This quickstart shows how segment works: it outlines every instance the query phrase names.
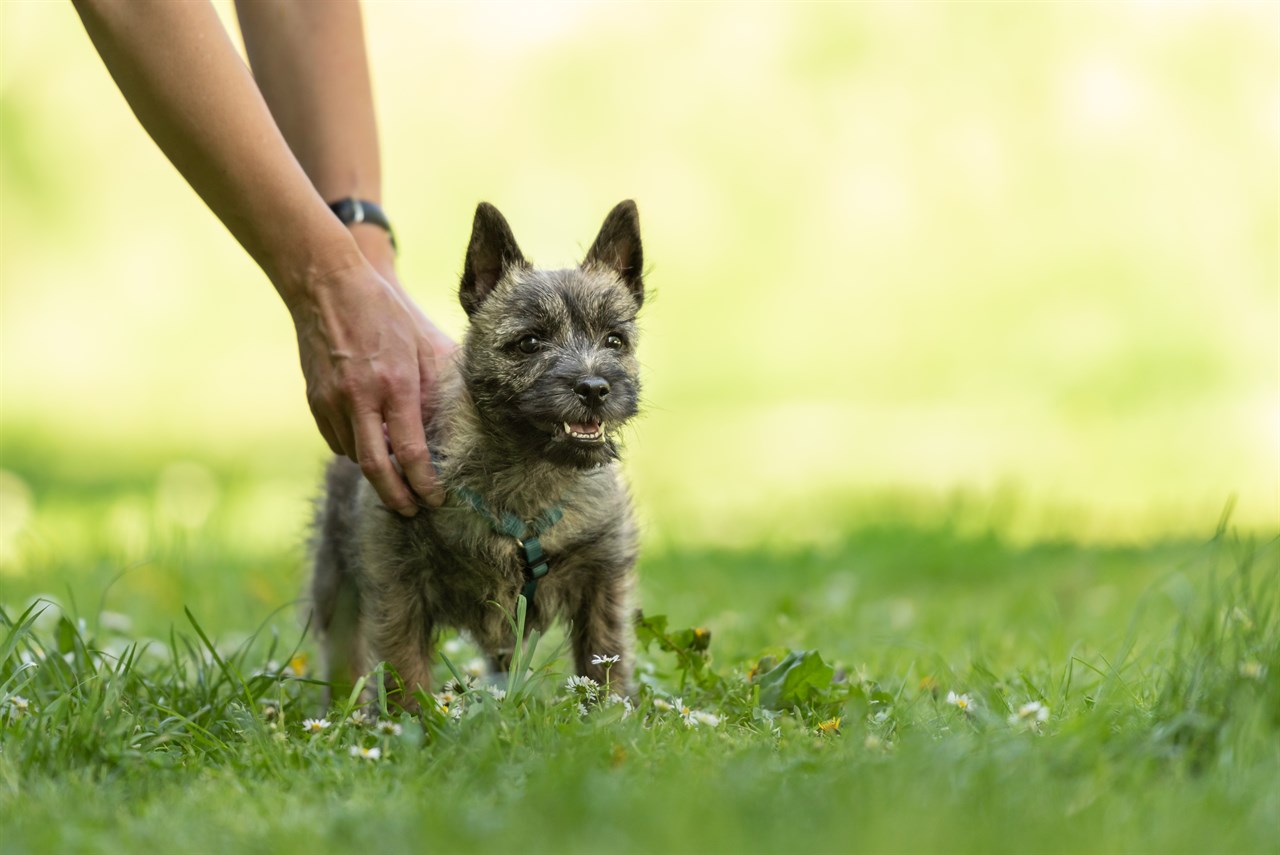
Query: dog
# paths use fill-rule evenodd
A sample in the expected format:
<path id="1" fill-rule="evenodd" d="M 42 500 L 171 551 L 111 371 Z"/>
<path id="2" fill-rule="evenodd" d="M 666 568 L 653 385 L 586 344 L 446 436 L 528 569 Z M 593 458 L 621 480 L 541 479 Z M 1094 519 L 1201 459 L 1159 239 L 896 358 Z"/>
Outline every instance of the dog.
<path id="1" fill-rule="evenodd" d="M 356 464 L 341 456 L 329 462 L 314 524 L 311 559 L 313 619 L 321 637 L 327 678 L 336 696 L 380 661 L 390 665 L 398 679 L 387 687 L 401 707 L 415 709 L 417 692 L 429 692 L 435 635 L 445 626 L 467 631 L 498 674 L 509 669 L 515 639 L 506 615 L 515 613 L 519 595 L 527 599 L 526 630 L 544 630 L 556 617 L 567 619 L 576 673 L 604 683 L 607 671 L 592 658 L 619 657 L 607 673 L 611 686 L 629 691 L 633 666 L 632 594 L 639 535 L 628 491 L 619 468 L 618 431 L 638 414 L 640 395 L 636 316 L 644 301 L 643 262 L 637 207 L 628 199 L 611 210 L 581 265 L 568 269 L 538 269 L 526 261 L 506 220 L 494 206 L 481 202 L 476 211 L 458 296 L 470 323 L 462 346 L 442 380 L 426 423 L 427 441 L 447 496 L 445 504 L 407 519 L 384 508 Z"/>

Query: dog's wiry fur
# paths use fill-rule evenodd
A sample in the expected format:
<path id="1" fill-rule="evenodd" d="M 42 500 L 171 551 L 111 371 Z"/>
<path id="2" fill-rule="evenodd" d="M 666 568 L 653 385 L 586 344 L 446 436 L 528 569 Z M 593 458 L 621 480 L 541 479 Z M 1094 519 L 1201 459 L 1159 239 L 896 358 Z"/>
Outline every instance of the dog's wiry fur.
<path id="1" fill-rule="evenodd" d="M 459 294 L 471 324 L 452 371 L 440 381 L 439 399 L 430 409 L 426 433 L 445 488 L 474 490 L 494 510 L 529 520 L 558 504 L 564 517 L 541 537 L 552 564 L 528 609 L 527 629 L 544 629 L 556 616 L 569 620 L 576 672 L 603 681 L 604 669 L 590 662 L 594 655 L 622 657 L 609 674 L 614 687 L 628 687 L 632 670 L 630 600 L 638 537 L 628 494 L 619 472 L 614 432 L 637 412 L 639 392 L 635 316 L 643 300 L 642 258 L 635 205 L 628 200 L 612 210 L 581 267 L 563 270 L 537 270 L 525 260 L 500 212 L 485 203 L 478 207 Z M 380 660 L 392 665 L 405 690 L 398 702 L 411 707 L 415 690 L 429 691 L 433 638 L 445 626 L 467 630 L 498 672 L 507 670 L 514 641 L 503 610 L 513 613 L 525 576 L 515 540 L 497 534 L 482 516 L 452 495 L 444 506 L 407 519 L 384 508 L 354 462 L 336 457 L 327 470 L 323 499 L 316 516 L 312 584 L 314 623 L 321 634 L 329 680 L 340 693 Z M 569 435 L 562 426 L 585 424 L 604 434 L 584 443 Z"/>

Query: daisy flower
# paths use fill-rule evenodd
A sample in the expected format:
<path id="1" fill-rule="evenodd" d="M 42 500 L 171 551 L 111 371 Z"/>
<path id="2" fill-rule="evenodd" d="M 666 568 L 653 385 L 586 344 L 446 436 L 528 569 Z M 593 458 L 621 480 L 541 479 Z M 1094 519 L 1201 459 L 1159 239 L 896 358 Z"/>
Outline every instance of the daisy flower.
<path id="1" fill-rule="evenodd" d="M 694 710 L 686 720 L 686 724 L 695 725 L 702 725 L 710 727 L 717 727 L 721 722 L 721 717 L 708 712 L 698 710 Z"/>
<path id="2" fill-rule="evenodd" d="M 15 720 L 28 714 L 30 710 L 30 701 L 22 696 L 13 695 L 9 699 L 8 706 L 10 719 Z"/>
<path id="3" fill-rule="evenodd" d="M 593 701 L 597 699 L 600 687 L 598 683 L 590 677 L 575 675 L 568 678 L 564 687 L 566 692 L 572 695 L 579 695 Z"/>
<path id="4" fill-rule="evenodd" d="M 953 691 L 949 691 L 946 700 L 947 703 L 955 706 L 963 712 L 967 714 L 972 713 L 974 709 L 974 703 L 970 695 L 966 694 L 958 694 Z"/>
<path id="5" fill-rule="evenodd" d="M 699 723 L 695 717 L 693 709 L 684 703 L 682 698 L 676 698 L 673 704 L 674 709 L 688 727 L 694 727 Z"/>
<path id="6" fill-rule="evenodd" d="M 474 678 L 468 675 L 464 674 L 462 680 L 455 678 L 448 680 L 442 687 L 442 693 L 453 695 L 460 695 L 464 694 L 471 689 L 475 682 Z"/>
<path id="7" fill-rule="evenodd" d="M 381 721 L 376 724 L 376 729 L 379 734 L 389 736 L 399 736 L 402 732 L 402 726 L 398 723 L 387 721 Z"/>
<path id="8" fill-rule="evenodd" d="M 305 719 L 302 723 L 302 727 L 305 733 L 317 734 L 322 732 L 329 727 L 331 723 L 324 719 Z"/>
<path id="9" fill-rule="evenodd" d="M 620 655 L 606 656 L 597 654 L 592 656 L 591 664 L 596 665 L 610 665 L 615 664 L 620 661 Z"/>
<path id="10" fill-rule="evenodd" d="M 454 657 L 463 652 L 465 648 L 465 643 L 459 638 L 455 637 L 447 640 L 443 646 L 443 652 L 449 656 Z"/>
<path id="11" fill-rule="evenodd" d="M 350 714 L 347 720 L 349 724 L 359 727 L 367 727 L 371 726 L 375 723 L 375 719 L 362 710 L 356 710 Z"/>
<path id="12" fill-rule="evenodd" d="M 623 715 L 623 719 L 627 718 L 631 713 L 633 709 L 630 699 L 615 693 L 610 693 L 604 702 L 605 709 L 617 705 L 622 705 L 624 709 Z"/>
<path id="13" fill-rule="evenodd" d="M 1009 715 L 1009 722 L 1013 724 L 1026 723 L 1037 724 L 1046 721 L 1049 717 L 1050 709 L 1039 701 L 1031 701 L 1019 707 L 1016 713 Z"/>
<path id="14" fill-rule="evenodd" d="M 670 711 L 675 707 L 668 701 L 659 697 L 655 697 L 653 700 L 653 705 L 655 709 L 661 712 L 666 712 Z"/>
<path id="15" fill-rule="evenodd" d="M 485 690 L 495 699 L 499 701 L 505 700 L 507 693 L 505 689 L 490 684 L 485 686 Z"/>
<path id="16" fill-rule="evenodd" d="M 357 745 L 352 745 L 349 752 L 352 757 L 374 761 L 380 760 L 381 750 L 377 747 L 365 748 Z"/>

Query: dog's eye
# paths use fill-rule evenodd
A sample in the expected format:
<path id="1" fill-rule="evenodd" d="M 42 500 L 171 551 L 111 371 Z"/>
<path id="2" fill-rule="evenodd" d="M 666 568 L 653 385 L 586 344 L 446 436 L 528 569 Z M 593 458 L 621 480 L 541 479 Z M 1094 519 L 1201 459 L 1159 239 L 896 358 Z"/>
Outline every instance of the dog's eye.
<path id="1" fill-rule="evenodd" d="M 517 346 L 520 351 L 525 354 L 532 354 L 541 350 L 542 344 L 541 340 L 536 336 L 532 335 L 528 335 L 519 340 Z"/>
<path id="2" fill-rule="evenodd" d="M 605 338 L 605 346 L 611 349 L 621 349 L 625 347 L 626 343 L 625 339 L 620 334 L 612 333 Z"/>

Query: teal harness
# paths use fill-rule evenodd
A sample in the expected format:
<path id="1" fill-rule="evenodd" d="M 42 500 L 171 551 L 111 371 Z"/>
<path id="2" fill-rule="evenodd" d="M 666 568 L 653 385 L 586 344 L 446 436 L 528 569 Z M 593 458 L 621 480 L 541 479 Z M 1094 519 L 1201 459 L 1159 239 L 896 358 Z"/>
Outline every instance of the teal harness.
<path id="1" fill-rule="evenodd" d="M 532 604 L 539 580 L 549 572 L 550 560 L 543 551 L 540 538 L 563 517 L 563 507 L 558 504 L 547 509 L 535 519 L 526 521 L 510 513 L 495 514 L 479 493 L 466 487 L 453 487 L 448 490 L 456 495 L 476 513 L 486 520 L 497 534 L 514 539 L 523 556 L 525 583 L 521 592 L 528 603 Z"/>

